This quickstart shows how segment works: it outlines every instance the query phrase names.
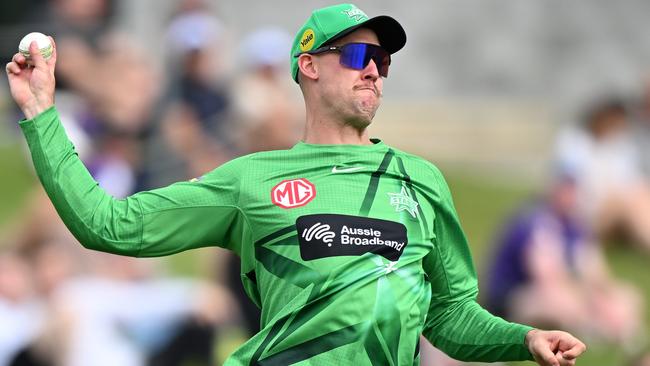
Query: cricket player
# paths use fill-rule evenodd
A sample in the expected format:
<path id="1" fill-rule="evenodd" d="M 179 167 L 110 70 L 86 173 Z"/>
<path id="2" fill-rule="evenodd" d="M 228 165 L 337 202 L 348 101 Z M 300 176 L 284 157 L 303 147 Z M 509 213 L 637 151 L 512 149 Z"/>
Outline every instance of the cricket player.
<path id="1" fill-rule="evenodd" d="M 234 251 L 242 260 L 241 280 L 248 295 L 262 309 L 261 331 L 232 354 L 225 365 L 419 365 L 418 342 L 421 334 L 453 358 L 475 361 L 535 360 L 541 365 L 573 365 L 586 346 L 567 332 L 538 330 L 493 316 L 477 304 L 477 280 L 471 257 L 445 180 L 434 164 L 370 138 L 367 130 L 380 104 L 384 78 L 388 76 L 391 56 L 405 45 L 406 35 L 400 24 L 388 15 L 371 18 L 351 3 L 316 9 L 297 33 L 290 56 L 292 76 L 302 90 L 307 110 L 304 138 L 289 150 L 262 152 L 237 158 L 194 180 L 136 194 L 120 201 L 111 197 L 98 186 L 79 159 L 60 122 L 54 102 L 56 52 L 46 62 L 31 44 L 35 67 L 27 67 L 25 58 L 17 53 L 6 67 L 13 97 L 27 118 L 20 122 L 40 180 L 65 224 L 86 248 L 120 254 L 143 257 L 168 255 L 197 247 L 218 246 Z"/>

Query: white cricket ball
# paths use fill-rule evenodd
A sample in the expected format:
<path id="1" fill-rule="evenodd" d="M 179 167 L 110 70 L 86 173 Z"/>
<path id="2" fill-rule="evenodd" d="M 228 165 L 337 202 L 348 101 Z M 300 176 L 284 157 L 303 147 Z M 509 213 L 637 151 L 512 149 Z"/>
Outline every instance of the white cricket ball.
<path id="1" fill-rule="evenodd" d="M 31 57 L 29 47 L 32 41 L 36 41 L 37 45 L 42 56 L 47 60 L 52 56 L 53 48 L 52 44 L 49 39 L 45 34 L 38 32 L 31 32 L 22 38 L 19 44 L 19 48 L 18 49 L 21 54 L 26 57 L 27 61 L 31 61 Z"/>

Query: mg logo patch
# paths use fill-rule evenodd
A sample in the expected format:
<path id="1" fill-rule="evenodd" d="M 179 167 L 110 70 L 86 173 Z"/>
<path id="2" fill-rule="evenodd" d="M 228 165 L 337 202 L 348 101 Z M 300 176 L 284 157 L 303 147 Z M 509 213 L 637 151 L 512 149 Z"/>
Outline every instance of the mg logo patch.
<path id="1" fill-rule="evenodd" d="M 272 202 L 276 205 L 282 208 L 287 209 L 304 206 L 312 200 L 316 194 L 315 186 L 305 178 L 298 178 L 300 179 L 284 180 L 273 187 L 271 194 Z"/>

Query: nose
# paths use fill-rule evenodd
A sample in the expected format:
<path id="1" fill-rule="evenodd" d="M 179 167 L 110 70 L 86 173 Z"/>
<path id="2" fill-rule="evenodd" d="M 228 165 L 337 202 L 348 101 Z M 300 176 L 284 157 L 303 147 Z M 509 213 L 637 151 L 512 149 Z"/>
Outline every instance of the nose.
<path id="1" fill-rule="evenodd" d="M 369 80 L 374 81 L 378 79 L 379 75 L 378 68 L 374 60 L 371 59 L 368 64 L 363 70 L 362 74 L 362 78 L 365 80 Z"/>

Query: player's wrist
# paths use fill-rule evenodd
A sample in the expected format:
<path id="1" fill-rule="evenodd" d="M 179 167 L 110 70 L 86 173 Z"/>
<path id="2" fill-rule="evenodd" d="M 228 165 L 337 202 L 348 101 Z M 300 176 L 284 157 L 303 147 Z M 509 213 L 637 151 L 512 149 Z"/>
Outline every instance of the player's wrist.
<path id="1" fill-rule="evenodd" d="M 53 100 L 45 101 L 34 100 L 23 105 L 21 109 L 26 119 L 32 119 L 39 115 L 48 109 L 52 107 L 54 103 Z"/>
<path id="2" fill-rule="evenodd" d="M 531 330 L 527 332 L 525 338 L 524 342 L 526 347 L 530 348 L 530 343 L 531 345 L 532 340 L 540 330 L 538 329 L 531 329 Z"/>

